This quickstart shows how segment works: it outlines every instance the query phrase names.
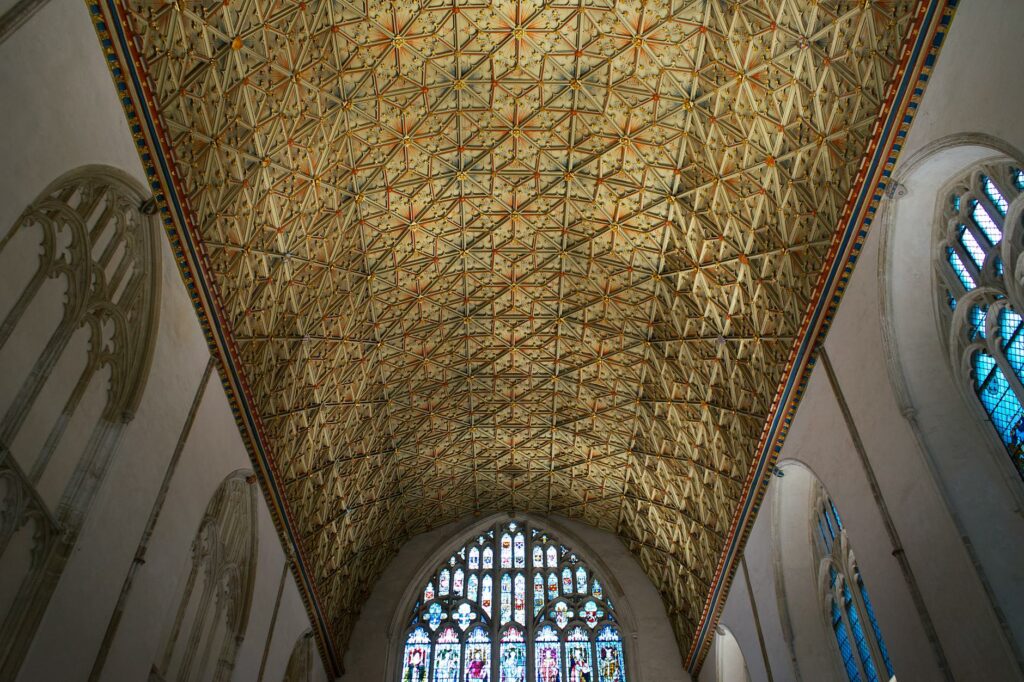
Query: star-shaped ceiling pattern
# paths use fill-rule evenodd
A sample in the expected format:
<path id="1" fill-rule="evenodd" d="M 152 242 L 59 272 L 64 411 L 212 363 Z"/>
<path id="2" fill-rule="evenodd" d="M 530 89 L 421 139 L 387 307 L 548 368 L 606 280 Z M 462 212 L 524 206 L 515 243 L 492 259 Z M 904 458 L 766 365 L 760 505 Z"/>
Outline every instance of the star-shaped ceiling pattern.
<path id="1" fill-rule="evenodd" d="M 912 11 L 912 0 L 664 0 L 313 2 L 246 0 L 159 3 L 128 0 L 128 16 L 173 156 L 242 365 L 339 650 L 343 650 L 372 583 L 407 536 L 467 515 L 509 509 L 568 515 L 619 534 L 661 591 L 683 651 L 690 645 L 768 410 L 874 122 Z"/>

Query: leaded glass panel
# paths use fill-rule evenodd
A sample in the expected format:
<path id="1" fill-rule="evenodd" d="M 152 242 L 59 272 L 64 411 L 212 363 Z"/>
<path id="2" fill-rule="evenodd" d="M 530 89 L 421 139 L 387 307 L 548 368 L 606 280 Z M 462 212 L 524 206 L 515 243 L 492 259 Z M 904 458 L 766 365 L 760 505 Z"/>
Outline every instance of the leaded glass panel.
<path id="1" fill-rule="evenodd" d="M 818 545 L 818 557 L 828 568 L 828 582 L 823 589 L 830 622 L 843 667 L 850 682 L 881 682 L 894 677 L 894 670 L 879 625 L 867 596 L 867 591 L 848 544 L 846 533 L 836 506 L 824 491 L 819 487 L 814 524 L 816 535 L 821 541 Z M 885 679 L 878 675 L 883 666 L 887 673 Z"/>
<path id="2" fill-rule="evenodd" d="M 399 682 L 627 682 L 623 647 L 612 605 L 594 571 L 577 553 L 528 523 L 507 522 L 474 537 L 439 565 L 429 576 L 412 613 L 402 652 Z M 498 593 L 496 614 L 492 610 L 495 589 Z"/>
<path id="3" fill-rule="evenodd" d="M 957 182 L 947 198 L 943 198 L 942 238 L 945 257 L 939 260 L 940 297 L 954 332 L 951 337 L 956 345 L 951 354 L 957 374 L 969 374 L 968 380 L 981 406 L 1007 450 L 1019 474 L 1024 477 L 1024 384 L 1024 339 L 1021 333 L 1022 321 L 1013 301 L 1020 301 L 1018 287 L 1006 277 L 1004 256 L 1016 263 L 1021 240 L 1019 236 L 1004 245 L 1008 217 L 1015 213 L 1014 221 L 1021 221 L 1020 212 L 1013 212 L 1013 206 L 1021 201 L 1021 171 L 1008 165 L 994 164 L 975 169 Z"/>

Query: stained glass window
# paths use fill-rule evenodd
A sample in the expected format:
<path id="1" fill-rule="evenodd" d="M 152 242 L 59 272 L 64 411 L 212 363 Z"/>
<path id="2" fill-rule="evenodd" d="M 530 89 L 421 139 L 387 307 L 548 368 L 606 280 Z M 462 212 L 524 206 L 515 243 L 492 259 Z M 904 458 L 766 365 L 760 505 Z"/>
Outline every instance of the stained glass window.
<path id="1" fill-rule="evenodd" d="M 1019 307 L 1019 293 L 1005 275 L 1003 234 L 1014 204 L 1021 202 L 1023 173 L 1014 166 L 996 164 L 975 169 L 955 185 L 954 191 L 941 202 L 945 212 L 940 227 L 945 249 L 939 267 L 940 299 L 948 310 L 948 318 L 955 331 L 954 371 L 960 374 L 966 366 L 969 373 L 968 381 L 997 434 L 1004 444 L 1019 474 L 1024 477 L 1024 333 Z M 1007 251 L 1017 263 L 1016 249 Z"/>
<path id="2" fill-rule="evenodd" d="M 400 678 L 401 682 L 426 682 L 431 650 L 431 641 L 426 631 L 420 627 L 416 627 L 407 637 L 404 653 L 402 673 Z"/>
<path id="3" fill-rule="evenodd" d="M 433 666 L 434 673 L 432 682 L 459 682 L 459 673 L 461 648 L 458 635 L 454 628 L 448 627 L 443 630 L 437 640 Z"/>
<path id="4" fill-rule="evenodd" d="M 615 612 L 597 576 L 581 557 L 545 532 L 525 522 L 502 523 L 471 539 L 430 574 L 415 606 L 403 644 L 399 682 L 627 682 L 623 644 Z M 865 622 L 874 623 L 873 614 Z M 497 609 L 491 609 L 496 596 Z"/>
<path id="5" fill-rule="evenodd" d="M 828 566 L 828 584 L 825 590 L 827 611 L 843 667 L 850 682 L 884 682 L 896 676 L 860 572 L 855 563 L 843 525 L 835 505 L 820 486 L 817 498 L 817 513 L 814 521 L 816 534 L 821 542 L 817 543 L 819 559 Z"/>

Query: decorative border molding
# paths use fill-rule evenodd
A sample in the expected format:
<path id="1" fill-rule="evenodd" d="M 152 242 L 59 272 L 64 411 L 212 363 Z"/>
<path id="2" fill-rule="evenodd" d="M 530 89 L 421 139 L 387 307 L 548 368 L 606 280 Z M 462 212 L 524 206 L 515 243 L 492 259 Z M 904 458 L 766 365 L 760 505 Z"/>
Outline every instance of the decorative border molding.
<path id="1" fill-rule="evenodd" d="M 290 566 L 311 621 L 325 666 L 333 678 L 343 674 L 343 666 L 333 643 L 329 622 L 323 608 L 283 491 L 282 481 L 265 445 L 260 417 L 252 407 L 251 393 L 240 369 L 236 346 L 229 330 L 222 322 L 220 293 L 208 277 L 208 260 L 201 243 L 195 236 L 193 217 L 178 188 L 178 179 L 165 130 L 141 66 L 142 62 L 126 26 L 119 0 L 85 0 L 124 111 L 176 262 L 212 354 L 217 360 L 217 369 L 240 433 L 252 461 L 272 518 L 290 559 Z"/>
<path id="2" fill-rule="evenodd" d="M 901 50 L 900 60 L 879 114 L 849 198 L 826 258 L 762 433 L 755 459 L 744 485 L 741 504 L 737 508 L 685 665 L 692 674 L 697 674 L 709 647 L 742 551 L 762 501 L 770 473 L 779 454 L 813 367 L 816 347 L 827 332 L 884 192 L 959 0 L 920 0 L 917 15 Z M 196 236 L 191 213 L 178 188 L 178 179 L 168 140 L 118 0 L 85 0 L 96 30 L 177 263 L 213 355 L 237 425 L 260 480 L 274 523 L 292 559 L 290 563 L 329 674 L 337 678 L 343 670 L 331 631 L 285 497 L 282 482 L 264 441 L 262 424 L 241 369 L 231 331 L 222 323 L 220 294 L 207 273 L 207 255 Z"/>
<path id="3" fill-rule="evenodd" d="M 875 123 L 871 140 L 866 150 L 813 294 L 763 430 L 753 465 L 745 482 L 741 499 L 689 652 L 686 657 L 686 665 L 692 676 L 698 673 L 710 648 L 715 626 L 720 616 L 743 549 L 764 496 L 773 466 L 777 460 L 814 366 L 817 348 L 827 333 L 886 189 L 959 1 L 955 0 L 921 0 L 912 26 L 901 49 L 900 60 Z"/>

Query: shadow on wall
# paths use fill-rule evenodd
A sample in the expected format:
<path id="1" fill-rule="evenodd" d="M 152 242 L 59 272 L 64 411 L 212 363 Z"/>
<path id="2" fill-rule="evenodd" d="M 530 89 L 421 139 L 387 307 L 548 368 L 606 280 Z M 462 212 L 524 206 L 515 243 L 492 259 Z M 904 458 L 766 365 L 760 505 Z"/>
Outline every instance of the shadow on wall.
<path id="1" fill-rule="evenodd" d="M 87 514 L 141 396 L 149 372 L 158 304 L 158 246 L 155 223 L 140 210 L 145 193 L 122 172 L 107 167 L 86 167 L 64 175 L 44 191 L 0 238 L 0 553 L 0 679 L 14 679 L 75 544 Z"/>

